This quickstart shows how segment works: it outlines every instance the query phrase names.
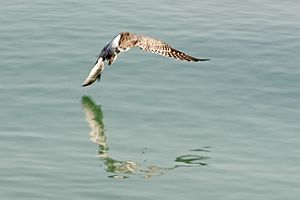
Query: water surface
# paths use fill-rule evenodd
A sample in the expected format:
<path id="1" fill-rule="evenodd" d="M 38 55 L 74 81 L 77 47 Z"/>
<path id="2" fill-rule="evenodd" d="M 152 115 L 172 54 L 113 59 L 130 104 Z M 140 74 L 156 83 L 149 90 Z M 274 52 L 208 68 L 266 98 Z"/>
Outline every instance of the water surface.
<path id="1" fill-rule="evenodd" d="M 298 1 L 282 1 L 258 0 L 241 2 L 232 0 L 220 1 L 140 1 L 126 0 L 118 2 L 106 1 L 92 1 L 86 2 L 67 0 L 49 2 L 15 0 L 0 3 L 0 71 L 1 89 L 0 164 L 0 199 L 208 199 L 279 199 L 298 199 L 300 180 L 299 136 L 300 104 L 299 53 L 300 17 Z M 177 48 L 192 55 L 212 59 L 208 62 L 194 63 L 182 62 L 145 53 L 135 49 L 121 55 L 113 66 L 106 69 L 101 81 L 87 88 L 80 87 L 102 47 L 121 31 L 130 31 L 162 39 Z M 91 142 L 90 134 L 94 129 L 97 133 Z M 87 114 L 91 114 L 90 122 Z"/>

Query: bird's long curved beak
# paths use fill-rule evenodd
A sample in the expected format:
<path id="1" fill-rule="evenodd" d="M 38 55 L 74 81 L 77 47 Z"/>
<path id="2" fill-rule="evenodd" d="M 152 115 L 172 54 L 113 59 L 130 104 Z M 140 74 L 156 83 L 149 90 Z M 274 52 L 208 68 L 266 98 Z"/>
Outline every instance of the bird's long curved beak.
<path id="1" fill-rule="evenodd" d="M 102 57 L 100 57 L 97 61 L 94 66 L 91 70 L 88 76 L 85 80 L 82 85 L 84 87 L 90 85 L 96 81 L 98 79 L 100 79 L 100 77 L 104 69 L 104 63 Z"/>

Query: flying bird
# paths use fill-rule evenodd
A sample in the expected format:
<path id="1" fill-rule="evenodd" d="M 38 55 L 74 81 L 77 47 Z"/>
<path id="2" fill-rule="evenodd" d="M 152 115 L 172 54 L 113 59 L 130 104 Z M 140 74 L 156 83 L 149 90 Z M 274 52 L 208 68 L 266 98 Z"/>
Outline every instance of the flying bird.
<path id="1" fill-rule="evenodd" d="M 210 59 L 195 58 L 172 47 L 168 44 L 160 40 L 155 39 L 150 37 L 136 34 L 128 32 L 121 32 L 116 36 L 104 47 L 97 58 L 97 59 L 87 78 L 85 80 L 82 85 L 84 87 L 90 85 L 100 78 L 104 70 L 104 61 L 108 61 L 109 65 L 113 64 L 117 58 L 118 54 L 126 51 L 134 47 L 138 47 L 142 50 L 149 52 L 158 54 L 167 57 L 169 57 L 186 61 L 192 61 L 196 62 L 201 61 L 206 61 Z"/>

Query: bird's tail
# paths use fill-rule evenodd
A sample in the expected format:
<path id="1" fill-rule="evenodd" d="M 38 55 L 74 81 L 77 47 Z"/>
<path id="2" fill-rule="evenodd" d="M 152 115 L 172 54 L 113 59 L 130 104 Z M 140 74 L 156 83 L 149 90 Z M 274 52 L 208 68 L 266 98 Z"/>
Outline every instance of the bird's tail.
<path id="1" fill-rule="evenodd" d="M 90 85 L 96 81 L 97 79 L 99 80 L 102 73 L 104 69 L 104 62 L 102 57 L 100 57 L 97 61 L 94 66 L 91 70 L 88 76 L 85 80 L 82 85 L 84 87 Z"/>

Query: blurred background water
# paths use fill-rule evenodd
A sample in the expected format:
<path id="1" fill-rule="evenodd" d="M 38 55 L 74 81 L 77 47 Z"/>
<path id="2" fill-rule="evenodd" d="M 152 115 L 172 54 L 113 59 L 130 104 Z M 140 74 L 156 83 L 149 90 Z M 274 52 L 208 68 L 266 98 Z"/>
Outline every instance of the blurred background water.
<path id="1" fill-rule="evenodd" d="M 0 199 L 206 199 L 298 199 L 300 195 L 300 135 L 300 78 L 299 59 L 300 45 L 300 1 L 257 0 L 239 1 L 235 0 L 185 1 L 136 1 L 132 0 L 114 1 L 96 1 L 56 0 L 50 1 L 22 0 L 0 2 L 0 104 L 1 108 L 0 117 Z M 121 55 L 113 66 L 106 69 L 101 81 L 87 88 L 82 88 L 81 84 L 95 61 L 95 57 L 106 43 L 121 31 L 129 31 L 162 39 L 175 47 L 196 57 L 211 58 L 210 62 L 192 63 L 182 62 L 145 53 L 135 49 Z"/>

